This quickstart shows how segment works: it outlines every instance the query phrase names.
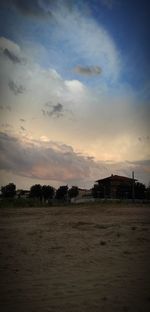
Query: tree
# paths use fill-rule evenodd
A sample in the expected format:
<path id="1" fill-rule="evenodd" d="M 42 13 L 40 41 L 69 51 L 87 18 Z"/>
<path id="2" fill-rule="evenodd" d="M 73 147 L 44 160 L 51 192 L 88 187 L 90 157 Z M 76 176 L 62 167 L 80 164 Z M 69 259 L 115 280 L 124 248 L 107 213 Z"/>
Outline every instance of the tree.
<path id="1" fill-rule="evenodd" d="M 150 181 L 146 189 L 146 193 L 145 196 L 146 194 L 146 199 L 149 200 L 150 200 Z"/>
<path id="2" fill-rule="evenodd" d="M 67 200 L 68 192 L 68 185 L 64 186 L 60 186 L 57 190 L 56 193 L 56 199 L 63 200 Z"/>
<path id="3" fill-rule="evenodd" d="M 73 198 L 77 197 L 79 193 L 79 190 L 77 186 L 73 186 L 68 190 L 68 194 L 70 199 Z"/>
<path id="4" fill-rule="evenodd" d="M 16 185 L 13 183 L 9 183 L 8 185 L 1 187 L 2 197 L 7 198 L 14 198 L 14 197 L 16 194 Z"/>
<path id="5" fill-rule="evenodd" d="M 54 197 L 54 188 L 48 185 L 43 185 L 42 188 L 42 196 L 44 199 L 44 201 L 51 199 Z"/>
<path id="6" fill-rule="evenodd" d="M 36 184 L 32 186 L 31 185 L 30 192 L 30 197 L 37 198 L 41 200 L 42 200 L 42 186 L 40 184 Z"/>
<path id="7" fill-rule="evenodd" d="M 144 184 L 139 182 L 138 182 L 136 183 L 135 184 L 135 198 L 138 199 L 144 199 L 146 194 L 145 195 L 146 191 L 146 188 Z"/>

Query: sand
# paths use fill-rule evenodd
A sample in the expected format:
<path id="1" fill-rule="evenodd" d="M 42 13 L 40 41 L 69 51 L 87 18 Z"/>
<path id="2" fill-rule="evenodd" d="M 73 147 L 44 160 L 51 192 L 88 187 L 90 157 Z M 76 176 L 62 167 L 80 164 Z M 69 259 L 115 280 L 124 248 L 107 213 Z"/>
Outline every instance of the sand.
<path id="1" fill-rule="evenodd" d="M 0 283 L 1 288 L 0 311 L 5 312 L 9 311 L 34 312 L 72 312 L 76 311 L 87 312 L 108 311 L 113 312 L 130 311 L 143 312 L 150 311 L 150 207 L 138 205 L 125 206 L 117 204 L 112 205 L 77 205 L 65 207 L 35 208 L 6 208 L 0 209 Z"/>

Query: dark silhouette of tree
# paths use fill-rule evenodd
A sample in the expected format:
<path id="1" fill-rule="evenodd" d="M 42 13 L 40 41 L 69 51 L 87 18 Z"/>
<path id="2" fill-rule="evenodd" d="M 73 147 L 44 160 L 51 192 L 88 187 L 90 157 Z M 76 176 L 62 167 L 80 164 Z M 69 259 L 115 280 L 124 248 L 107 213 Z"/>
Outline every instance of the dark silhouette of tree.
<path id="1" fill-rule="evenodd" d="M 135 198 L 138 199 L 144 199 L 146 194 L 146 188 L 144 184 L 139 182 L 138 182 L 136 183 L 135 184 Z"/>
<path id="2" fill-rule="evenodd" d="M 31 185 L 30 192 L 30 197 L 35 198 L 42 200 L 42 186 L 40 184 L 36 184 L 32 186 Z"/>
<path id="3" fill-rule="evenodd" d="M 54 188 L 48 185 L 43 185 L 42 188 L 42 196 L 44 200 L 44 201 L 52 199 L 54 196 Z"/>
<path id="4" fill-rule="evenodd" d="M 1 187 L 2 197 L 7 198 L 14 198 L 14 197 L 16 194 L 16 185 L 13 183 L 9 183 L 8 185 Z"/>
<path id="5" fill-rule="evenodd" d="M 68 194 L 68 185 L 64 186 L 61 186 L 57 189 L 56 194 L 56 199 L 63 200 L 67 200 Z"/>
<path id="6" fill-rule="evenodd" d="M 79 190 L 77 186 L 72 186 L 68 191 L 68 195 L 70 199 L 73 198 L 77 197 L 79 193 Z"/>
<path id="7" fill-rule="evenodd" d="M 150 183 L 149 183 L 146 189 L 146 191 L 145 194 L 146 192 L 145 196 L 147 200 L 150 200 Z"/>

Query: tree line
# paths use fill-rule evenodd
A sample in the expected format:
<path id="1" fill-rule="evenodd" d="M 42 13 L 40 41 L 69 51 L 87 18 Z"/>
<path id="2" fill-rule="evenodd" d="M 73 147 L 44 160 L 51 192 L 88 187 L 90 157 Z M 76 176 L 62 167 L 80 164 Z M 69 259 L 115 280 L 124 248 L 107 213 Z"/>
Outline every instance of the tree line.
<path id="1" fill-rule="evenodd" d="M 28 196 L 29 198 L 38 199 L 38 200 L 46 202 L 53 199 L 64 200 L 70 199 L 75 197 L 78 196 L 79 192 L 79 190 L 77 186 L 73 186 L 70 188 L 68 188 L 68 185 L 62 186 L 60 186 L 56 191 L 55 188 L 49 185 L 44 185 L 36 184 L 31 186 Z M 2 186 L 1 189 L 1 194 L 2 198 L 15 198 L 17 194 L 16 186 L 14 183 L 10 183 L 5 186 Z M 24 196 L 24 195 L 26 191 L 22 190 L 20 190 L 18 196 L 18 198 Z"/>
<path id="2" fill-rule="evenodd" d="M 10 183 L 6 185 L 1 187 L 1 198 L 19 198 L 23 197 L 26 193 L 27 192 L 28 193 L 27 197 L 32 199 L 36 199 L 42 202 L 46 202 L 51 201 L 54 199 L 56 200 L 67 201 L 71 200 L 73 198 L 77 197 L 79 193 L 79 189 L 77 186 L 73 186 L 70 188 L 66 185 L 61 186 L 56 190 L 53 186 L 36 184 L 32 185 L 29 191 L 21 190 L 17 193 L 16 186 L 14 183 Z M 150 200 L 150 183 L 148 187 L 147 188 L 144 184 L 137 182 L 134 187 L 135 197 L 135 199 L 146 199 Z M 128 198 L 128 199 L 132 198 L 132 191 L 131 187 L 125 184 L 123 184 L 118 187 L 117 192 L 117 198 L 123 199 Z M 107 198 L 106 193 L 106 191 L 103 186 L 96 184 L 95 184 L 91 190 L 91 196 L 95 198 Z"/>

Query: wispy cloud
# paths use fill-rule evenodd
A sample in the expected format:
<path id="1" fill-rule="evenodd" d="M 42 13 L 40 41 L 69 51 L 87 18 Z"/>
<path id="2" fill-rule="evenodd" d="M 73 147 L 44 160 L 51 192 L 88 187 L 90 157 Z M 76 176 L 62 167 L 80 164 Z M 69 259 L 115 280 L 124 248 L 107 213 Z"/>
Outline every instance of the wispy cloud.
<path id="1" fill-rule="evenodd" d="M 101 64 L 103 69 L 103 76 L 105 80 L 112 81 L 117 80 L 120 74 L 122 66 L 120 53 L 115 43 L 115 42 L 106 29 L 96 22 L 93 17 L 89 15 L 83 14 L 77 9 L 75 9 L 68 13 L 66 7 L 61 7 L 61 9 L 54 11 L 55 17 L 57 23 L 55 27 L 55 35 L 59 44 L 63 43 L 63 60 L 67 65 L 67 60 L 75 65 L 80 73 L 89 73 L 90 71 L 88 68 L 86 72 L 86 66 L 90 65 L 92 74 L 100 72 L 98 68 L 92 71 L 92 67 L 95 67 L 95 64 Z M 81 69 L 78 64 L 84 64 Z M 72 57 L 70 61 L 69 55 Z"/>
<path id="2" fill-rule="evenodd" d="M 4 110 L 11 111 L 11 109 L 10 105 L 5 105 L 7 106 L 1 105 L 0 106 L 0 110 Z"/>
<path id="3" fill-rule="evenodd" d="M 22 126 L 20 128 L 22 131 L 26 131 L 26 129 Z"/>
<path id="4" fill-rule="evenodd" d="M 11 114 L 6 111 L 7 104 L 12 107 L 13 122 L 17 132 L 20 125 L 18 122 L 18 116 L 23 116 L 25 120 L 29 120 L 33 115 L 37 118 L 28 124 L 28 130 L 33 137 L 39 138 L 43 136 L 49 137 L 49 133 L 53 133 L 54 140 L 64 142 L 72 145 L 76 149 L 84 151 L 100 160 L 114 160 L 118 161 L 135 160 L 147 158 L 149 154 L 148 149 L 149 144 L 148 140 L 144 141 L 141 150 L 141 143 L 137 137 L 147 137 L 149 134 L 149 122 L 146 111 L 144 102 L 139 103 L 139 99 L 134 91 L 130 86 L 118 84 L 112 88 L 103 82 L 93 89 L 79 80 L 71 79 L 66 80 L 57 72 L 55 68 L 43 68 L 33 60 L 27 61 L 23 67 L 0 57 L 0 64 L 2 69 L 0 76 L 6 91 L 1 98 L 1 108 L 4 120 L 3 122 L 10 122 Z M 13 81 L 17 87 L 22 86 L 28 91 L 21 94 L 21 101 L 19 96 L 13 97 L 8 86 L 8 81 Z M 18 52 L 21 58 L 25 53 L 15 43 L 9 40 L 3 42 L 3 47 L 9 46 L 12 50 Z M 21 136 L 26 135 L 22 129 Z M 44 117 L 41 116 L 41 108 Z M 22 88 L 19 92 L 23 92 Z M 19 115 L 15 113 L 19 111 Z"/>
<path id="5" fill-rule="evenodd" d="M 20 118 L 20 121 L 24 123 L 26 120 L 24 118 Z"/>
<path id="6" fill-rule="evenodd" d="M 101 4 L 105 6 L 109 9 L 111 10 L 116 2 L 116 0 L 100 0 Z"/>
<path id="7" fill-rule="evenodd" d="M 2 122 L 1 127 L 5 129 L 2 130 L 12 128 L 14 127 L 10 124 L 6 122 L 7 123 L 3 123 Z"/>
<path id="8" fill-rule="evenodd" d="M 10 105 L 6 105 L 6 110 L 11 111 L 11 109 Z"/>
<path id="9" fill-rule="evenodd" d="M 13 80 L 9 80 L 8 85 L 11 91 L 14 91 L 12 92 L 16 95 L 21 94 L 23 94 L 25 90 L 25 88 L 21 85 L 18 86 Z"/>
<path id="10" fill-rule="evenodd" d="M 149 136 L 139 137 L 138 136 L 138 141 L 142 143 L 146 143 L 146 142 L 150 141 L 150 136 L 148 135 Z"/>
<path id="11" fill-rule="evenodd" d="M 77 66 L 74 68 L 74 72 L 76 72 L 78 74 L 88 76 L 99 75 L 103 72 L 102 71 L 101 67 L 97 66 L 86 66 L 88 67 L 82 66 Z"/>

